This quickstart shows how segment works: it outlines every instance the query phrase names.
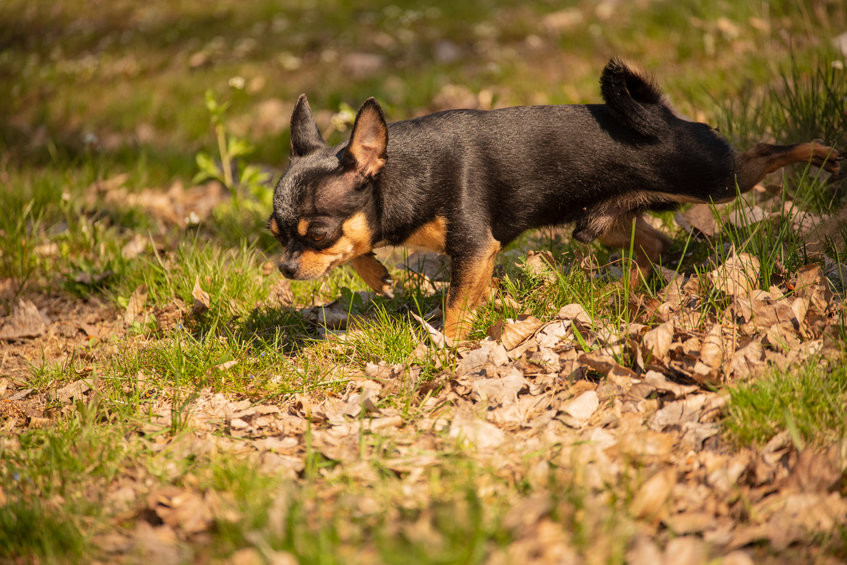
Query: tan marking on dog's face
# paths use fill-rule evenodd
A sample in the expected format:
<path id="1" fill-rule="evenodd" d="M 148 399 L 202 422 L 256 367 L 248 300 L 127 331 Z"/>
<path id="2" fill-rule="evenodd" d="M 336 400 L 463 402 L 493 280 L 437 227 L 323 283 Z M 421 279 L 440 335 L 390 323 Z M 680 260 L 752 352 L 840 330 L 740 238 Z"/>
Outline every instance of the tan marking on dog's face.
<path id="1" fill-rule="evenodd" d="M 438 215 L 435 219 L 421 226 L 412 233 L 410 237 L 405 240 L 402 245 L 408 247 L 420 247 L 438 252 L 444 252 L 446 244 L 447 224 L 446 218 Z"/>
<path id="2" fill-rule="evenodd" d="M 300 236 L 305 237 L 308 231 L 310 223 L 308 219 L 303 218 L 299 220 L 297 227 L 297 232 Z"/>
<path id="3" fill-rule="evenodd" d="M 272 234 L 277 238 L 280 234 L 280 230 L 279 225 L 275 217 L 271 217 L 268 224 L 268 227 Z"/>
<path id="4" fill-rule="evenodd" d="M 316 250 L 307 248 L 303 250 L 300 256 L 297 272 L 297 279 L 312 279 L 320 277 L 334 267 L 371 251 L 371 231 L 368 225 L 367 218 L 363 212 L 358 212 L 345 221 L 342 225 L 342 234 L 335 243 L 326 249 Z"/>

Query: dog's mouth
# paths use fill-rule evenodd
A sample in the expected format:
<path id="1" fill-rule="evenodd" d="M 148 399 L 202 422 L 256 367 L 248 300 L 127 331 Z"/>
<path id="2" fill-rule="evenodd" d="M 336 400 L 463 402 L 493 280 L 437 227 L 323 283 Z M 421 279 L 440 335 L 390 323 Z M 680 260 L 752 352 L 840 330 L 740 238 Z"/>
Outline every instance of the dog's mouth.
<path id="1" fill-rule="evenodd" d="M 287 278 L 294 280 L 313 280 L 319 278 L 338 266 L 352 259 L 355 255 L 352 245 L 351 248 L 342 253 L 334 253 L 330 254 L 312 250 L 304 250 L 296 260 L 283 260 L 279 265 L 280 272 Z"/>

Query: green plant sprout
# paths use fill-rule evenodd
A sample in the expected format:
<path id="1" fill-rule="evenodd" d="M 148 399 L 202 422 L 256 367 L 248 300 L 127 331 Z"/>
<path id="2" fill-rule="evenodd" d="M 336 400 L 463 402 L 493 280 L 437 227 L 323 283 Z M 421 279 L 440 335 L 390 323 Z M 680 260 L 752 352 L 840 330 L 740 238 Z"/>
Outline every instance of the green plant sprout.
<path id="1" fill-rule="evenodd" d="M 199 171 L 192 180 L 196 183 L 212 179 L 219 181 L 229 191 L 233 208 L 238 211 L 244 204 L 241 196 L 248 195 L 263 209 L 270 208 L 272 192 L 269 185 L 270 175 L 255 165 L 246 165 L 238 171 L 236 167 L 236 158 L 245 157 L 253 153 L 254 147 L 248 142 L 227 132 L 225 120 L 225 115 L 230 106 L 230 102 L 219 103 L 210 89 L 205 92 L 205 102 L 215 134 L 220 161 L 216 161 L 212 156 L 205 152 L 198 152 L 195 159 Z"/>

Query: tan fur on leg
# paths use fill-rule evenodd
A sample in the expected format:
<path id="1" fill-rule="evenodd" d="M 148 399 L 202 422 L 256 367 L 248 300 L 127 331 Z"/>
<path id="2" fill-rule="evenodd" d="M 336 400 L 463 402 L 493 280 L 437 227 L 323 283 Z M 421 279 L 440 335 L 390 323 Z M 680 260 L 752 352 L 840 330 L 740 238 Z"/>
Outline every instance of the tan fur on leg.
<path id="1" fill-rule="evenodd" d="M 788 165 L 796 163 L 809 163 L 815 166 L 824 168 L 835 175 L 841 170 L 838 161 L 841 157 L 832 147 L 825 146 L 817 142 L 812 142 L 793 145 L 780 146 L 763 143 L 759 143 L 752 149 L 743 153 L 738 156 L 738 176 L 737 180 L 740 191 L 745 192 L 751 189 L 768 174 Z"/>
<path id="2" fill-rule="evenodd" d="M 393 299 L 392 282 L 393 282 L 385 266 L 376 259 L 374 253 L 368 253 L 352 259 L 351 264 L 356 272 L 370 288 L 381 294 Z"/>
<path id="3" fill-rule="evenodd" d="M 607 230 L 598 237 L 599 241 L 607 246 L 628 249 L 633 236 L 632 224 L 635 220 L 634 242 L 633 247 L 636 263 L 643 268 L 649 268 L 651 264 L 658 263 L 662 254 L 670 243 L 670 239 L 666 235 L 649 224 L 642 215 L 635 212 L 631 212 L 617 218 Z"/>
<path id="4" fill-rule="evenodd" d="M 491 287 L 491 279 L 496 256 L 500 249 L 500 243 L 491 238 L 487 247 L 482 253 L 472 259 L 460 260 L 461 269 L 457 272 L 457 263 L 454 257 L 454 269 L 444 317 L 444 334 L 451 339 L 462 339 L 466 337 L 471 327 L 473 309 L 488 295 Z"/>

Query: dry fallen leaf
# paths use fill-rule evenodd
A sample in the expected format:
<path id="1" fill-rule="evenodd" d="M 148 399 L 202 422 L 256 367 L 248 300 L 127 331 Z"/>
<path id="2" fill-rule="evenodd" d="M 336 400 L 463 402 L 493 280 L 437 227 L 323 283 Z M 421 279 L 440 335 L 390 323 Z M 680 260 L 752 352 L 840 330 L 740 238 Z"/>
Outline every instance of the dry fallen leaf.
<path id="1" fill-rule="evenodd" d="M 577 325 L 579 330 L 581 331 L 585 328 L 590 328 L 592 324 L 592 319 L 580 303 L 573 303 L 562 307 L 557 314 L 557 319 L 569 321 L 573 321 Z"/>
<path id="2" fill-rule="evenodd" d="M 199 316 L 207 312 L 210 308 L 210 297 L 208 293 L 200 287 L 199 274 L 195 279 L 192 295 L 194 299 L 192 310 L 192 312 L 195 316 Z"/>
<path id="3" fill-rule="evenodd" d="M 603 375 L 607 375 L 612 371 L 620 367 L 619 363 L 612 356 L 605 352 L 600 351 L 586 353 L 580 354 L 578 358 L 578 363 L 585 366 L 589 369 L 597 372 Z"/>
<path id="4" fill-rule="evenodd" d="M 671 539 L 665 549 L 665 556 L 663 561 L 663 565 L 705 565 L 708 558 L 708 549 L 705 543 L 699 538 L 692 536 L 684 536 Z"/>
<path id="5" fill-rule="evenodd" d="M 685 423 L 690 422 L 697 422 L 703 407 L 708 400 L 708 396 L 703 394 L 689 395 L 680 400 L 669 402 L 653 414 L 649 420 L 649 426 L 651 430 L 662 431 L 672 428 L 674 429 L 679 428 Z"/>
<path id="6" fill-rule="evenodd" d="M 193 534 L 207 530 L 212 522 L 212 515 L 201 494 L 195 491 L 175 486 L 165 486 L 151 492 L 147 498 L 149 508 L 153 510 L 163 523 L 173 528 L 178 528 L 189 534 Z"/>
<path id="7" fill-rule="evenodd" d="M 10 315 L 3 320 L 0 329 L 0 339 L 7 340 L 15 340 L 25 338 L 31 338 L 41 336 L 47 331 L 47 327 L 52 322 L 45 315 L 41 313 L 34 303 L 26 299 L 18 299 L 11 311 Z"/>
<path id="8" fill-rule="evenodd" d="M 722 565 L 755 565 L 753 558 L 747 553 L 743 551 L 737 550 L 731 552 L 723 557 Z"/>
<path id="9" fill-rule="evenodd" d="M 638 430 L 619 435 L 617 447 L 621 454 L 636 460 L 655 461 L 665 461 L 670 457 L 677 439 L 675 434 L 648 430 L 639 425 Z"/>
<path id="10" fill-rule="evenodd" d="M 675 219 L 678 225 L 690 233 L 694 229 L 709 237 L 714 237 L 720 229 L 720 227 L 715 218 L 711 205 L 707 204 L 696 204 L 683 212 L 677 212 Z"/>
<path id="11" fill-rule="evenodd" d="M 757 223 L 767 219 L 772 215 L 756 205 L 744 205 L 738 204 L 733 212 L 728 215 L 728 219 L 731 224 L 737 227 L 743 227 Z M 739 203 L 744 201 L 738 200 Z"/>
<path id="12" fill-rule="evenodd" d="M 517 395 L 523 388 L 527 386 L 527 381 L 518 371 L 499 378 L 487 379 L 478 379 L 473 382 L 472 387 L 472 398 L 480 402 L 487 403 L 489 407 L 498 406 L 507 406 L 513 404 L 517 401 Z"/>
<path id="13" fill-rule="evenodd" d="M 737 378 L 744 378 L 749 376 L 764 367 L 763 358 L 764 352 L 761 341 L 753 340 L 733 353 L 730 364 L 732 374 Z"/>
<path id="14" fill-rule="evenodd" d="M 599 407 L 599 399 L 597 393 L 593 390 L 589 390 L 572 399 L 568 400 L 559 408 L 560 412 L 558 418 L 567 425 L 574 428 L 581 428 L 585 426 Z"/>
<path id="15" fill-rule="evenodd" d="M 508 350 L 514 349 L 530 337 L 544 325 L 542 321 L 532 315 L 526 318 L 512 324 L 506 324 L 503 328 L 500 339 L 503 346 Z"/>
<path id="16" fill-rule="evenodd" d="M 345 304 L 343 300 L 336 300 L 328 304 L 307 308 L 300 311 L 304 317 L 314 323 L 331 330 L 343 330 L 349 328 L 354 320 L 360 316 L 351 312 L 349 306 Z M 362 300 L 366 303 L 370 301 L 372 294 L 365 292 L 360 294 Z"/>
<path id="17" fill-rule="evenodd" d="M 543 251 L 539 252 L 530 250 L 527 254 L 524 265 L 527 271 L 533 275 L 547 282 L 551 282 L 555 280 L 556 276 L 554 271 L 555 261 L 550 251 Z"/>
<path id="18" fill-rule="evenodd" d="M 708 278 L 715 288 L 731 296 L 744 296 L 758 287 L 760 264 L 758 258 L 746 253 L 733 253 L 726 261 L 708 274 Z"/>
<path id="19" fill-rule="evenodd" d="M 831 288 L 819 265 L 815 264 L 811 264 L 803 266 L 799 269 L 795 285 L 795 295 L 809 299 L 810 303 L 821 313 L 825 312 L 828 308 L 834 296 Z"/>
<path id="20" fill-rule="evenodd" d="M 800 452 L 797 462 L 784 486 L 803 492 L 826 492 L 831 489 L 837 488 L 838 482 L 842 477 L 842 471 L 828 453 L 812 448 L 807 448 Z"/>
<path id="21" fill-rule="evenodd" d="M 652 359 L 663 362 L 666 358 L 674 337 L 675 323 L 672 319 L 645 333 L 642 339 L 642 345 L 645 355 L 649 355 Z"/>
<path id="22" fill-rule="evenodd" d="M 670 393 L 673 397 L 678 399 L 686 396 L 699 390 L 699 387 L 692 385 L 681 385 L 675 382 L 669 380 L 662 374 L 656 371 L 650 370 L 643 376 L 643 382 L 653 387 L 658 391 L 662 393 Z"/>
<path id="23" fill-rule="evenodd" d="M 636 535 L 629 549 L 626 554 L 626 563 L 630 565 L 657 565 L 661 564 L 663 559 L 661 550 L 658 546 L 648 535 L 642 533 Z"/>
<path id="24" fill-rule="evenodd" d="M 126 260 L 132 260 L 142 253 L 146 249 L 148 242 L 148 238 L 143 236 L 140 234 L 135 234 L 131 240 L 122 248 L 121 253 L 122 257 Z"/>
<path id="25" fill-rule="evenodd" d="M 416 321 L 425 329 L 433 345 L 437 349 L 449 348 L 453 347 L 453 340 L 440 331 L 435 328 L 425 320 L 413 312 L 411 314 Z"/>
<path id="26" fill-rule="evenodd" d="M 140 284 L 133 292 L 129 299 L 127 306 L 125 310 L 123 319 L 125 324 L 130 325 L 135 321 L 139 314 L 143 311 L 148 295 L 148 289 L 146 284 Z"/>
<path id="27" fill-rule="evenodd" d="M 631 513 L 638 518 L 657 522 L 663 518 L 667 511 L 666 503 L 676 483 L 676 470 L 672 468 L 664 468 L 653 475 L 638 489 L 630 506 Z"/>
<path id="28" fill-rule="evenodd" d="M 145 520 L 141 519 L 136 521 L 136 526 L 132 538 L 133 546 L 129 553 L 140 557 L 143 561 L 165 565 L 175 564 L 184 562 L 187 557 L 180 549 L 180 543 L 175 531 L 171 526 L 165 524 L 158 526 L 153 526 Z"/>
<path id="29" fill-rule="evenodd" d="M 505 433 L 496 426 L 479 418 L 469 410 L 463 409 L 459 409 L 456 413 L 450 426 L 449 437 L 468 443 L 479 449 L 484 449 L 499 447 L 506 439 Z"/>
<path id="30" fill-rule="evenodd" d="M 490 350 L 483 347 L 478 347 L 478 348 L 462 353 L 462 357 L 457 366 L 456 371 L 457 376 L 463 376 L 484 366 L 485 364 L 490 362 Z"/>
<path id="31" fill-rule="evenodd" d="M 701 533 L 711 527 L 715 523 L 715 518 L 712 513 L 706 512 L 689 511 L 669 516 L 663 520 L 670 530 L 677 535 L 683 535 Z"/>
<path id="32" fill-rule="evenodd" d="M 550 496 L 537 494 L 523 500 L 511 508 L 507 513 L 503 519 L 503 527 L 519 536 L 527 531 L 528 528 L 534 525 L 553 509 L 553 504 Z"/>
<path id="33" fill-rule="evenodd" d="M 85 380 L 78 380 L 63 387 L 55 392 L 55 397 L 59 402 L 66 403 L 72 400 L 82 399 L 85 393 L 91 390 L 91 385 Z"/>
<path id="34" fill-rule="evenodd" d="M 718 324 L 713 324 L 707 335 L 703 338 L 702 347 L 700 351 L 699 359 L 712 369 L 717 369 L 722 365 L 724 347 L 722 337 L 722 327 Z"/>

